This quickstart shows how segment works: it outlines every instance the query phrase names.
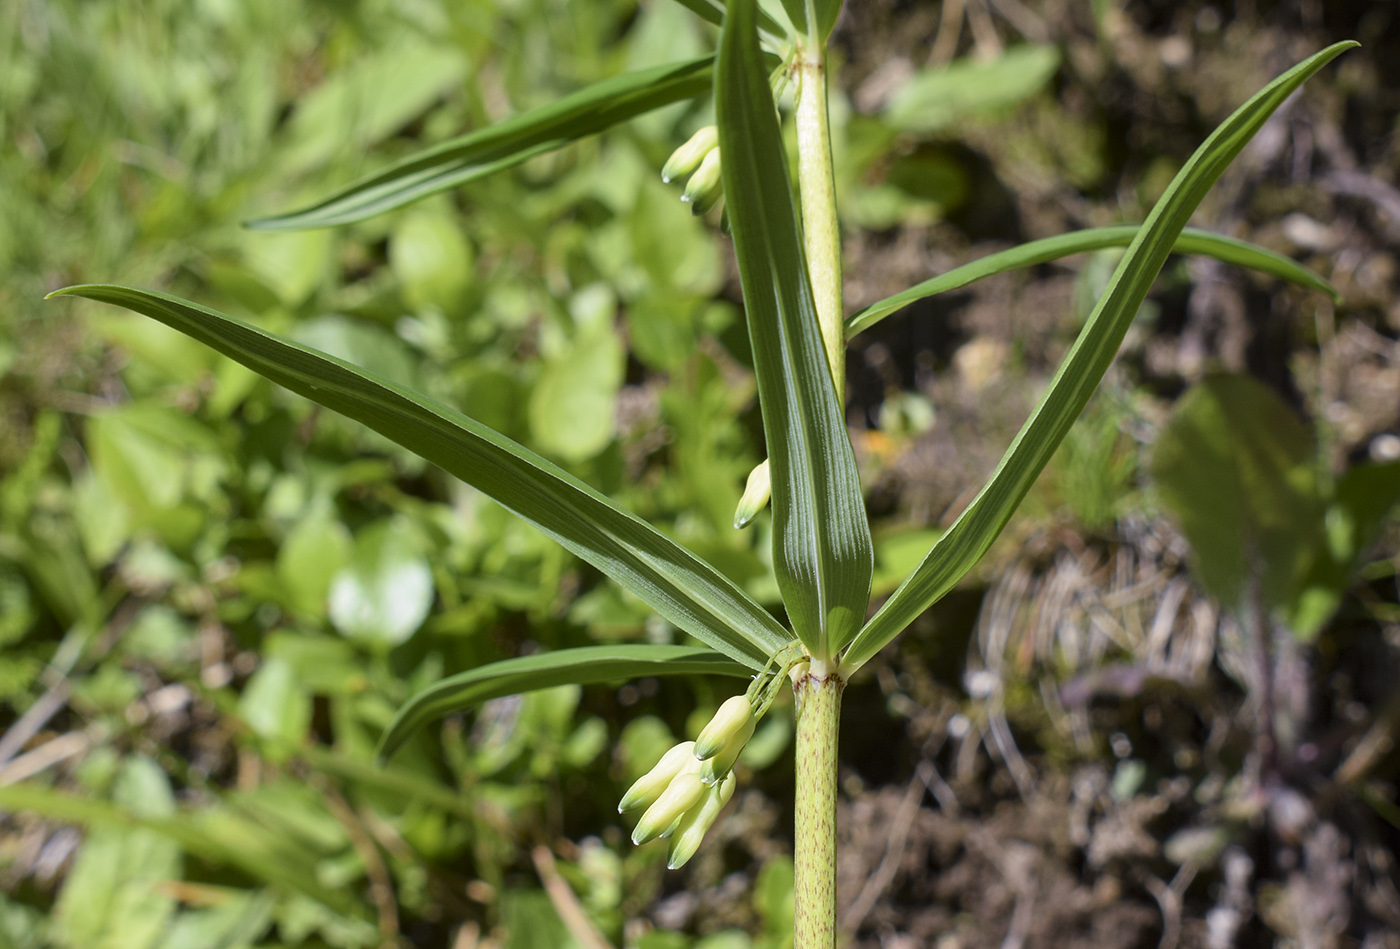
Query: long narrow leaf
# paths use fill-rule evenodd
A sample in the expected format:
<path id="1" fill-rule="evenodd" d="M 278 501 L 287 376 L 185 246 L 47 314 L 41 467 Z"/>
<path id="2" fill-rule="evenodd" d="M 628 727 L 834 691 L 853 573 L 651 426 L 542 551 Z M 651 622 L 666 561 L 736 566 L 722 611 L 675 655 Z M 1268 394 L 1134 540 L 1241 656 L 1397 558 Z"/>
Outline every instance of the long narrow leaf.
<path id="1" fill-rule="evenodd" d="M 712 57 L 632 72 L 596 83 L 544 106 L 450 140 L 397 163 L 383 171 L 363 179 L 313 205 L 291 213 L 249 222 L 248 227 L 272 230 L 320 228 L 361 220 L 512 166 L 545 151 L 556 149 L 643 113 L 706 92 L 711 85 Z"/>
<path id="2" fill-rule="evenodd" d="M 417 727 L 436 718 L 498 697 L 569 684 L 594 684 L 647 676 L 698 674 L 745 676 L 750 670 L 709 649 L 701 647 L 646 645 L 612 645 L 566 649 L 487 664 L 441 680 L 417 694 L 401 707 L 380 740 L 379 755 L 382 760 L 392 754 Z"/>
<path id="3" fill-rule="evenodd" d="M 745 665 L 759 668 L 792 638 L 774 619 L 713 567 L 560 468 L 495 431 L 438 402 L 340 360 L 262 330 L 226 315 L 167 294 L 110 285 L 83 285 L 56 291 L 129 308 L 158 320 L 214 348 L 282 386 L 363 423 L 482 491 L 531 523 L 632 592 L 675 625 Z"/>
<path id="4" fill-rule="evenodd" d="M 1087 402 L 1117 352 L 1128 326 L 1189 218 L 1214 182 L 1288 95 L 1341 52 L 1358 44 L 1343 41 L 1315 54 L 1269 84 L 1219 126 L 1177 174 L 1136 235 L 1099 302 L 1040 403 L 1015 438 L 989 482 L 851 644 L 842 664 L 852 670 L 865 662 L 962 578 L 991 546 Z"/>
<path id="5" fill-rule="evenodd" d="M 857 630 L 865 612 L 873 566 L 872 545 L 855 460 L 820 335 L 772 96 L 755 32 L 755 0 L 730 0 L 716 65 L 715 94 L 724 190 L 744 296 L 771 469 L 775 571 L 793 629 L 815 657 L 832 658 Z"/>
<path id="6" fill-rule="evenodd" d="M 957 289 L 992 275 L 1049 262 L 1075 254 L 1111 247 L 1127 247 L 1137 235 L 1139 226 L 1121 225 L 1082 230 L 1031 242 L 972 261 L 863 308 L 845 320 L 847 340 L 915 301 Z M 1172 247 L 1172 252 L 1209 256 L 1224 262 L 1254 269 L 1270 275 L 1338 298 L 1337 292 L 1327 281 L 1290 258 L 1250 243 L 1194 228 L 1185 228 Z"/>

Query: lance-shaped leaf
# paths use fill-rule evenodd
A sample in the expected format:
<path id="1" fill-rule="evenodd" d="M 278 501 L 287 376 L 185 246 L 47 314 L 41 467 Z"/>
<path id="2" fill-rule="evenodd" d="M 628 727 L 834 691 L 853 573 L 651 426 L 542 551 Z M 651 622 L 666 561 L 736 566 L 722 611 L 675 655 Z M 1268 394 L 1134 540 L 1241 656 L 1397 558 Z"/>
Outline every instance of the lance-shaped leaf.
<path id="1" fill-rule="evenodd" d="M 503 696 L 569 684 L 595 684 L 648 676 L 699 674 L 746 676 L 751 670 L 710 649 L 699 647 L 650 645 L 609 645 L 573 648 L 490 663 L 441 680 L 416 694 L 400 708 L 380 741 L 379 754 L 382 760 L 392 754 L 417 727 L 436 718 Z"/>
<path id="2" fill-rule="evenodd" d="M 441 403 L 340 360 L 262 330 L 227 315 L 167 294 L 110 285 L 83 285 L 56 291 L 122 306 L 150 316 L 214 348 L 278 384 L 364 424 L 494 498 L 638 596 L 667 620 L 741 663 L 757 669 L 793 639 L 776 620 L 713 567 L 564 470 L 499 433 Z"/>
<path id="3" fill-rule="evenodd" d="M 987 484 L 850 645 L 842 664 L 849 670 L 859 667 L 961 579 L 987 551 L 1077 418 L 1112 361 L 1132 319 L 1189 218 L 1212 185 L 1269 117 L 1295 89 L 1341 52 L 1358 44 L 1344 41 L 1323 50 L 1289 70 L 1260 91 L 1216 129 L 1177 174 L 1135 236 L 1104 293 L 1036 409 L 1018 433 Z"/>
<path id="4" fill-rule="evenodd" d="M 963 287 L 988 276 L 1049 262 L 1078 253 L 1113 247 L 1126 247 L 1134 240 L 1140 228 L 1134 225 L 1120 225 L 1082 230 L 1030 242 L 969 262 L 866 307 L 846 319 L 846 335 L 848 339 L 916 301 Z M 1335 300 L 1340 296 L 1327 281 L 1290 258 L 1253 244 L 1194 228 L 1185 228 L 1174 243 L 1171 252 L 1209 256 L 1224 262 L 1254 269 L 1307 288 L 1327 293 Z"/>
<path id="5" fill-rule="evenodd" d="M 744 296 L 771 469 L 775 571 L 793 629 L 814 657 L 831 658 L 852 637 L 864 616 L 873 566 L 872 545 L 854 456 L 822 342 L 772 96 L 757 41 L 754 0 L 730 0 L 716 65 L 715 95 L 725 195 Z"/>
<path id="6" fill-rule="evenodd" d="M 301 229 L 327 227 L 361 220 L 399 207 L 416 200 L 516 165 L 535 155 L 558 148 L 646 112 L 705 93 L 711 85 L 712 57 L 631 72 L 601 81 L 551 103 L 487 127 L 444 142 L 359 181 L 313 205 L 291 213 L 249 222 L 249 227 L 261 229 Z"/>

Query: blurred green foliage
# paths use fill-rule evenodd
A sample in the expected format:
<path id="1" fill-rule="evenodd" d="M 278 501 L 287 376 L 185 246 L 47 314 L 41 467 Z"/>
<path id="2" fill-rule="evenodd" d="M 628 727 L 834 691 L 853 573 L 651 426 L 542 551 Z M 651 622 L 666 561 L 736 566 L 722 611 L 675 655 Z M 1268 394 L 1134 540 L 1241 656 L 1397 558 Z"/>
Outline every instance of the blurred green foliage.
<path id="1" fill-rule="evenodd" d="M 1400 462 L 1359 463 L 1333 479 L 1320 456 L 1312 430 L 1275 391 L 1248 376 L 1210 375 L 1179 400 L 1153 451 L 1153 476 L 1163 503 L 1177 518 L 1192 547 L 1197 575 L 1202 585 L 1236 614 L 1283 615 L 1290 630 L 1305 642 L 1314 639 L 1338 609 L 1400 495 Z"/>

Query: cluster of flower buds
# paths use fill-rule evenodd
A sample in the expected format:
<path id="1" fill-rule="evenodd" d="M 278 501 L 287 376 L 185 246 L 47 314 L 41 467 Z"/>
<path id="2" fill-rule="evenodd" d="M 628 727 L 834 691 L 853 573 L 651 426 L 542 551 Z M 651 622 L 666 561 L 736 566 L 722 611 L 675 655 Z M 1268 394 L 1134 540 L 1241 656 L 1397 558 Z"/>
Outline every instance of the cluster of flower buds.
<path id="1" fill-rule="evenodd" d="M 706 833 L 732 795 L 736 780 L 731 768 L 755 730 L 756 716 L 747 694 L 728 699 L 695 741 L 683 742 L 671 748 L 651 770 L 630 787 L 619 804 L 619 813 L 646 807 L 632 834 L 633 843 L 639 845 L 657 838 L 669 838 L 668 866 L 672 869 L 680 868 L 693 856 Z"/>
<path id="2" fill-rule="evenodd" d="M 663 181 L 668 183 L 684 175 L 691 175 L 682 195 L 682 200 L 691 204 L 693 215 L 704 215 L 722 199 L 720 153 L 716 126 L 706 126 L 698 131 L 672 154 L 662 170 Z"/>

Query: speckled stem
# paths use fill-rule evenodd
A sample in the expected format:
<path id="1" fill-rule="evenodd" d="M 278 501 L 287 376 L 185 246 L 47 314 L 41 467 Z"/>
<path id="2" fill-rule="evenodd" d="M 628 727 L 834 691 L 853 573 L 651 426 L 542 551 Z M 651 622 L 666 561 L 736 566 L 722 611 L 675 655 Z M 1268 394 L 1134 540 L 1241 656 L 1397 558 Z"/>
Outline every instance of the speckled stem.
<path id="1" fill-rule="evenodd" d="M 839 713 L 844 682 L 837 674 L 815 675 L 805 670 L 794 679 L 796 707 L 795 896 L 795 949 L 834 949 L 836 942 L 836 798 Z"/>

